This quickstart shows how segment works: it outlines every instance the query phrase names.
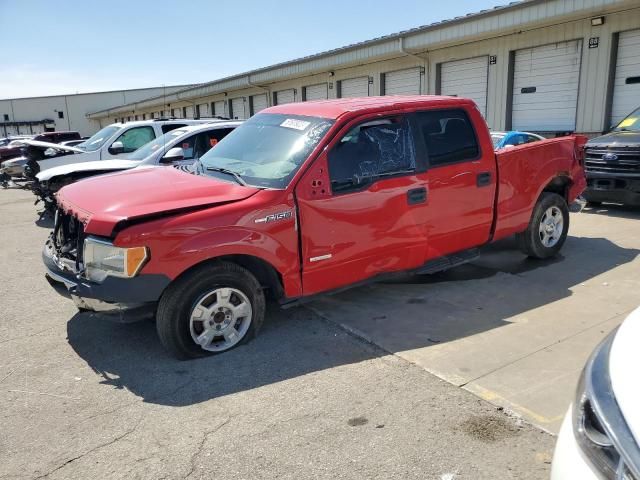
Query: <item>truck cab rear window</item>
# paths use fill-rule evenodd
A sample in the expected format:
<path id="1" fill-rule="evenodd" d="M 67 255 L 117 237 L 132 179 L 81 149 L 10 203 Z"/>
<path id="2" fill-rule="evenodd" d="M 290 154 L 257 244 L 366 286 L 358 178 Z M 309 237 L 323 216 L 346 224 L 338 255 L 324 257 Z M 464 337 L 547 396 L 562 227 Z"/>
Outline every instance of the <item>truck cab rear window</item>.
<path id="1" fill-rule="evenodd" d="M 417 114 L 419 130 L 422 135 L 427 152 L 430 166 L 436 167 L 442 165 L 478 159 L 480 152 L 475 133 L 469 119 L 464 110 L 446 110 L 423 112 Z"/>
<path id="2" fill-rule="evenodd" d="M 340 141 L 332 150 L 329 155 L 329 170 L 333 192 L 342 192 L 360 188 L 378 178 L 414 172 L 416 167 L 414 142 L 406 119 L 403 116 L 366 122 L 355 127 L 342 137 Z"/>

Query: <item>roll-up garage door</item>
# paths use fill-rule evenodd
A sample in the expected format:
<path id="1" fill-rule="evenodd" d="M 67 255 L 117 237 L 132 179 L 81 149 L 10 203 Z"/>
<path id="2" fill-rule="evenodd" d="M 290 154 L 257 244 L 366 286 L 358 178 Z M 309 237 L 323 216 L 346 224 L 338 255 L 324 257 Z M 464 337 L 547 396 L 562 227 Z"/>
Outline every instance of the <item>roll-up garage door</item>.
<path id="1" fill-rule="evenodd" d="M 294 89 L 287 89 L 289 90 L 284 90 L 276 92 L 276 101 L 277 105 L 283 105 L 281 104 L 291 103 L 295 102 L 295 93 Z"/>
<path id="2" fill-rule="evenodd" d="M 519 130 L 548 131 L 571 131 L 575 129 L 581 59 L 581 41 L 577 40 L 515 51 L 512 117 L 512 128 Z"/>
<path id="3" fill-rule="evenodd" d="M 214 115 L 219 116 L 226 116 L 225 103 L 224 101 L 218 101 L 214 103 Z"/>
<path id="4" fill-rule="evenodd" d="M 266 94 L 258 94 L 260 95 L 255 95 L 251 97 L 252 104 L 251 107 L 251 116 L 259 112 L 264 109 L 268 106 L 267 102 L 267 98 Z"/>
<path id="5" fill-rule="evenodd" d="M 187 106 L 185 112 L 186 112 L 185 117 L 190 119 L 194 118 L 194 106 Z"/>
<path id="6" fill-rule="evenodd" d="M 472 99 L 476 102 L 481 113 L 486 117 L 488 71 L 488 57 L 484 56 L 475 58 L 446 62 L 441 65 L 441 84 L 440 93 L 443 95 L 448 95 Z"/>
<path id="7" fill-rule="evenodd" d="M 613 99 L 611 118 L 612 125 L 618 124 L 623 118 L 640 105 L 640 30 L 632 30 L 634 31 L 621 32 L 619 35 L 615 75 Z"/>
<path id="8" fill-rule="evenodd" d="M 417 95 L 421 93 L 420 88 L 420 78 L 421 76 L 419 67 L 384 73 L 384 95 Z"/>
<path id="9" fill-rule="evenodd" d="M 244 104 L 244 97 L 236 98 L 231 100 L 232 112 L 232 117 L 235 119 L 246 119 Z"/>
<path id="10" fill-rule="evenodd" d="M 340 80 L 340 89 L 339 96 L 343 98 L 364 97 L 369 96 L 369 78 L 366 76 L 350 79 Z"/>
<path id="11" fill-rule="evenodd" d="M 198 105 L 197 104 L 197 109 L 196 114 L 200 117 L 208 117 L 209 115 L 209 111 L 208 113 L 209 108 L 207 103 L 203 103 Z"/>
<path id="12" fill-rule="evenodd" d="M 328 87 L 326 82 L 321 84 L 313 85 L 304 87 L 305 97 L 305 101 L 323 100 L 328 98 Z"/>

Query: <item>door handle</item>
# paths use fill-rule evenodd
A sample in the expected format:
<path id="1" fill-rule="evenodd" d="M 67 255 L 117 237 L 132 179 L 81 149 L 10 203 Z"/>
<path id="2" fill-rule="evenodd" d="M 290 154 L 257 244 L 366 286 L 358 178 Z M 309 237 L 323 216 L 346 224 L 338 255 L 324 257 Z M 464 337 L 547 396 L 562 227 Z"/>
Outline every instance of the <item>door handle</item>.
<path id="1" fill-rule="evenodd" d="M 477 187 L 481 187 L 488 186 L 491 184 L 491 173 L 489 172 L 482 172 L 477 174 Z"/>
<path id="2" fill-rule="evenodd" d="M 409 205 L 412 205 L 421 203 L 425 203 L 427 198 L 427 191 L 426 187 L 416 188 L 412 189 L 407 192 L 407 201 Z"/>

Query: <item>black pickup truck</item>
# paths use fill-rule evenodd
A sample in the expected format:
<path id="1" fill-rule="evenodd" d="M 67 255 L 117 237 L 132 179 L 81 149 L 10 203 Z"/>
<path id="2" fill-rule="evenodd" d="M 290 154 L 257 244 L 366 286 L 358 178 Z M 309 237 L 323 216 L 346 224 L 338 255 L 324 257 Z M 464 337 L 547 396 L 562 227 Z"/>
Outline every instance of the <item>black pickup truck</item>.
<path id="1" fill-rule="evenodd" d="M 604 202 L 612 202 L 640 206 L 640 107 L 624 119 L 607 134 L 590 140 L 585 146 L 585 167 L 587 179 L 587 188 L 583 194 L 589 205 L 596 206 Z"/>

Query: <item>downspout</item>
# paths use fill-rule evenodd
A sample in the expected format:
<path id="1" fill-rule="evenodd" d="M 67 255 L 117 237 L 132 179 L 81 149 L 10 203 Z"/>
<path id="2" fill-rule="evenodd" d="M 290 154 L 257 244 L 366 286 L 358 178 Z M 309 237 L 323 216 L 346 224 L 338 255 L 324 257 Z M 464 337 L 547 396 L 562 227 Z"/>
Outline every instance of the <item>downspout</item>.
<path id="1" fill-rule="evenodd" d="M 271 92 L 268 88 L 252 83 L 250 75 L 248 75 L 247 78 L 247 84 L 250 86 L 266 92 L 267 98 L 267 106 L 272 106 L 271 103 L 272 99 L 271 98 Z"/>
<path id="2" fill-rule="evenodd" d="M 405 48 L 404 43 L 405 37 L 399 37 L 399 50 L 403 55 L 413 57 L 419 60 L 424 65 L 422 66 L 423 70 L 425 79 L 425 94 L 428 93 L 429 71 L 428 51 L 427 54 L 427 58 L 425 58 L 407 51 Z"/>

